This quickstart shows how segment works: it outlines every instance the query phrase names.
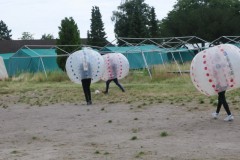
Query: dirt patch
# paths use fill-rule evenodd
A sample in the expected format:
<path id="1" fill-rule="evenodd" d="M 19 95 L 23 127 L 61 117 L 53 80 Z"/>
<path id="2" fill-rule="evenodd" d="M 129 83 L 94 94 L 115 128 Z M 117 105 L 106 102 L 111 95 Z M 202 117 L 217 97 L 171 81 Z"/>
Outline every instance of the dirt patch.
<path id="1" fill-rule="evenodd" d="M 18 105 L 14 104 L 0 110 L 0 160 L 81 160 L 130 160 L 134 159 L 155 160 L 164 159 L 168 160 L 195 159 L 229 159 L 239 159 L 240 143 L 239 125 L 240 121 L 239 116 L 235 114 L 235 120 L 232 122 L 224 122 L 225 112 L 223 109 L 218 120 L 211 119 L 211 113 L 215 109 L 193 110 L 188 110 L 195 106 L 178 106 L 163 104 L 154 104 L 149 106 L 139 107 L 129 104 L 94 104 L 90 106 L 79 104 L 62 104 L 38 107 L 36 106 Z"/>

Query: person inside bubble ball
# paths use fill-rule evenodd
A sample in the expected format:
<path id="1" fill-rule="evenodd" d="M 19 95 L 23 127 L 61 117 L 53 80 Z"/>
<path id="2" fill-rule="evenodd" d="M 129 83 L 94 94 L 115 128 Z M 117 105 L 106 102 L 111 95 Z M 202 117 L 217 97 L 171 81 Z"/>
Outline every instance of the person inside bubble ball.
<path id="1" fill-rule="evenodd" d="M 112 69 L 111 67 L 112 70 L 111 74 L 110 79 L 106 81 L 106 87 L 105 91 L 103 91 L 104 94 L 108 94 L 109 86 L 112 81 L 114 81 L 114 83 L 123 91 L 121 92 L 125 92 L 124 88 L 123 87 L 119 82 L 117 76 L 117 65 L 115 64 L 113 64 L 111 65 Z"/>
<path id="2" fill-rule="evenodd" d="M 80 66 L 80 72 L 82 85 L 85 97 L 87 104 L 87 105 L 91 105 L 92 104 L 91 95 L 90 87 L 92 78 L 92 75 L 91 66 L 89 62 L 88 63 L 85 56 L 83 62 Z"/>
<path id="3" fill-rule="evenodd" d="M 223 60 L 218 56 L 217 56 L 215 57 L 218 62 L 213 68 L 214 74 L 215 79 L 216 77 L 217 84 L 215 90 L 218 91 L 218 102 L 216 112 L 212 113 L 213 118 L 216 119 L 217 119 L 218 116 L 222 105 L 227 113 L 227 117 L 223 120 L 228 121 L 232 121 L 234 118 L 229 108 L 229 106 L 226 100 L 225 93 L 228 87 L 228 83 L 225 77 L 225 73 L 223 71 L 226 67 L 226 65 L 220 61 Z"/>

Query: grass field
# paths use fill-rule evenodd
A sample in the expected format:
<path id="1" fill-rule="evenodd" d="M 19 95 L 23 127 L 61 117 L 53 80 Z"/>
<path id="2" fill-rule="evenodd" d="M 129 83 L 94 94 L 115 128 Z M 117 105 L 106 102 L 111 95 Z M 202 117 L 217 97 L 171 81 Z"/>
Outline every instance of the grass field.
<path id="1" fill-rule="evenodd" d="M 209 104 L 216 107 L 217 97 L 215 96 L 208 97 L 202 94 L 194 87 L 188 74 L 181 75 L 168 73 L 161 69 L 155 68 L 152 72 L 152 80 L 149 76 L 147 70 L 141 70 L 131 71 L 127 77 L 120 81 L 126 89 L 125 93 L 121 92 L 113 82 L 110 85 L 109 95 L 99 94 L 94 94 L 95 90 L 103 91 L 105 88 L 104 80 L 91 85 L 92 97 L 94 103 L 123 103 L 136 105 L 140 107 L 146 106 L 150 104 L 163 103 L 168 103 L 180 106 L 192 102 L 197 103 L 202 106 L 209 106 Z M 23 74 L 0 82 L 1 106 L 6 107 L 11 103 L 15 104 L 20 103 L 42 106 L 51 104 L 62 103 L 72 103 L 76 104 L 80 103 L 84 103 L 84 97 L 81 85 L 72 83 L 65 73 L 55 72 L 53 73 L 48 73 L 48 77 L 47 79 L 43 73 L 33 74 Z M 226 95 L 229 103 L 232 104 L 238 104 L 240 100 L 239 95 L 239 90 L 235 90 L 230 92 Z M 238 109 L 238 105 L 235 105 L 235 109 Z"/>
<path id="2" fill-rule="evenodd" d="M 233 122 L 224 122 L 225 113 L 223 109 L 218 119 L 212 119 L 211 114 L 216 109 L 217 97 L 215 96 L 208 97 L 202 94 L 194 87 L 188 74 L 179 75 L 170 73 L 161 68 L 156 67 L 151 69 L 152 79 L 148 76 L 148 71 L 144 70 L 139 70 L 131 71 L 127 77 L 120 81 L 125 88 L 126 92 L 124 94 L 115 84 L 111 83 L 108 96 L 102 93 L 94 94 L 95 90 L 103 91 L 106 84 L 102 81 L 91 85 L 93 105 L 87 107 L 84 97 L 81 85 L 75 84 L 70 81 L 65 73 L 56 72 L 52 73 L 48 73 L 48 79 L 43 73 L 33 74 L 23 74 L 0 82 L 0 119 L 1 123 L 0 130 L 0 159 L 13 159 L 36 160 L 49 159 L 63 160 L 72 159 L 101 160 L 112 159 L 116 160 L 129 159 L 139 159 L 154 160 L 158 159 L 175 160 L 196 159 L 194 160 L 211 159 L 239 159 L 239 125 L 240 121 L 239 116 L 239 89 L 230 91 L 226 94 L 228 103 L 235 118 Z"/>

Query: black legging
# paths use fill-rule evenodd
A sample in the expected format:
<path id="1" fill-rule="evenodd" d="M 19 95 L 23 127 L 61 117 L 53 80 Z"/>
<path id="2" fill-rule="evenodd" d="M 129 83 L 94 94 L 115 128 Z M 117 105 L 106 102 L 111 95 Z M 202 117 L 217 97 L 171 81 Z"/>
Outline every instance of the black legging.
<path id="1" fill-rule="evenodd" d="M 218 103 L 216 113 L 219 113 L 222 105 L 223 105 L 223 106 L 226 111 L 228 115 L 231 115 L 231 113 L 227 102 L 225 96 L 225 91 L 221 91 L 223 92 L 219 92 L 218 95 Z"/>
<path id="2" fill-rule="evenodd" d="M 91 95 L 90 88 L 91 82 L 91 78 L 86 78 L 88 79 L 83 79 L 81 80 L 84 93 L 86 101 L 87 102 L 91 103 Z"/>
<path id="3" fill-rule="evenodd" d="M 112 80 L 113 81 L 114 81 L 117 86 L 124 92 L 125 91 L 121 84 L 119 83 L 117 78 L 113 79 L 111 79 L 106 81 L 106 89 L 105 93 L 108 93 L 109 86 Z"/>

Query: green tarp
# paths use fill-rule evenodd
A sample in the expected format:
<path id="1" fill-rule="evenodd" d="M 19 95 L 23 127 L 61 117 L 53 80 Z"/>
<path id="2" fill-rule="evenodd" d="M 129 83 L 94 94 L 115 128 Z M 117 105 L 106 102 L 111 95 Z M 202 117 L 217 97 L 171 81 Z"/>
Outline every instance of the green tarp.
<path id="1" fill-rule="evenodd" d="M 107 47 L 101 50 L 102 53 L 117 52 L 121 53 L 126 56 L 129 61 L 131 70 L 132 69 L 136 69 L 148 67 L 146 65 L 150 66 L 154 65 L 161 64 L 169 63 L 174 61 L 174 59 L 180 63 L 183 63 L 192 60 L 194 56 L 194 52 L 189 50 L 185 48 L 174 49 L 172 48 L 167 49 L 165 48 L 161 48 L 155 45 L 144 45 L 140 46 L 136 46 L 118 47 Z"/>
<path id="2" fill-rule="evenodd" d="M 25 72 L 29 72 L 33 73 L 38 72 L 51 71 L 60 70 L 60 69 L 57 64 L 56 59 L 56 55 L 55 49 L 22 49 L 13 54 L 1 54 L 1 55 L 4 59 L 4 60 L 9 76 L 11 76 L 15 75 L 19 73 Z"/>
<path id="3" fill-rule="evenodd" d="M 130 64 L 130 69 L 134 69 L 145 68 L 153 65 L 171 63 L 177 61 L 178 63 L 182 63 L 187 62 L 192 60 L 196 53 L 192 50 L 185 48 L 177 48 L 179 49 L 171 48 L 161 48 L 156 45 L 142 45 L 140 46 L 134 46 L 116 47 L 114 46 L 110 47 L 106 47 L 99 51 L 102 53 L 107 53 L 116 52 L 121 53 L 126 56 Z M 34 73 L 37 72 L 52 71 L 61 70 L 58 66 L 56 61 L 57 57 L 56 50 L 54 49 L 22 49 L 14 53 L 0 54 L 3 58 L 8 72 L 9 76 L 12 76 L 22 72 L 30 72 Z"/>

